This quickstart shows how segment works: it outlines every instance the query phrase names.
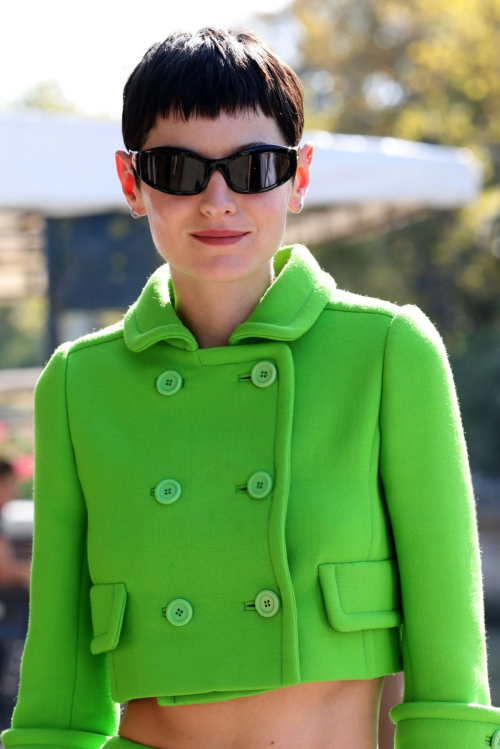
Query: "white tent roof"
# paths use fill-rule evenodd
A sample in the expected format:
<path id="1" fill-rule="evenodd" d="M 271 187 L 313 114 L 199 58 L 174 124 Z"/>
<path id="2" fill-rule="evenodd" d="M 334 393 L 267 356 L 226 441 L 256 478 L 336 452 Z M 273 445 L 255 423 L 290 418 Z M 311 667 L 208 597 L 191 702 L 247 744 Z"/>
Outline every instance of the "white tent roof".
<path id="1" fill-rule="evenodd" d="M 36 211 L 50 217 L 76 216 L 113 211 L 129 212 L 116 172 L 114 153 L 117 149 L 124 149 L 120 121 L 102 121 L 30 110 L 0 113 L 0 141 L 3 145 L 0 187 L 0 209 Z M 410 204 L 433 208 L 456 208 L 473 201 L 481 190 L 483 174 L 482 165 L 470 149 L 448 147 L 415 142 L 394 138 L 330 133 L 318 130 L 305 131 L 301 143 L 311 139 L 315 146 L 306 203 L 307 208 L 371 202 L 396 206 Z"/>

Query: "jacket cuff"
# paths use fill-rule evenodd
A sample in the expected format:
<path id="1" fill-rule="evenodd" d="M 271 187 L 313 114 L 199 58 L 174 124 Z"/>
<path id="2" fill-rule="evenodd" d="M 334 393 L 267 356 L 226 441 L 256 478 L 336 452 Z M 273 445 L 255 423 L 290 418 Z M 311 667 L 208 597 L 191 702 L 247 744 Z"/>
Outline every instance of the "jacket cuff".
<path id="1" fill-rule="evenodd" d="M 64 749 L 99 749 L 110 737 L 102 734 L 76 730 L 44 728 L 7 728 L 0 733 L 0 737 L 5 749 L 38 749 L 42 746 L 51 748 L 56 747 Z"/>
<path id="2" fill-rule="evenodd" d="M 395 726 L 394 749 L 442 749 L 447 746 L 456 749 L 500 749 L 500 708 L 473 703 L 438 702 L 432 701 L 420 701 L 416 702 L 402 702 L 392 707 L 388 713 Z"/>

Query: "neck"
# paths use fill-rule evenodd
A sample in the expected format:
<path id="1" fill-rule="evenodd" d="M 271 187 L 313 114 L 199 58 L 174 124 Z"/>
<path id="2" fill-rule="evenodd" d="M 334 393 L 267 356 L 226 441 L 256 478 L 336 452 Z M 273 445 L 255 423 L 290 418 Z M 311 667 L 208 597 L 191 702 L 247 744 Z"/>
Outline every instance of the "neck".
<path id="1" fill-rule="evenodd" d="M 229 282 L 205 281 L 190 277 L 171 265 L 170 270 L 175 296 L 174 308 L 180 320 L 194 335 L 200 348 L 220 347 L 229 345 L 229 339 L 233 331 L 248 318 L 275 279 L 273 260 L 271 259 L 250 276 Z"/>

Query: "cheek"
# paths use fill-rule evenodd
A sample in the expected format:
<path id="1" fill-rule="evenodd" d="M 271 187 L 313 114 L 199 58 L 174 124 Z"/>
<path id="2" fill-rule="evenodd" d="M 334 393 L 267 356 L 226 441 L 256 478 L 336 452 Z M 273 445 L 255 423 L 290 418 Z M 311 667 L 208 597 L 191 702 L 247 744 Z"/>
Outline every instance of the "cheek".
<path id="1" fill-rule="evenodd" d="M 154 223 L 159 227 L 177 226 L 192 214 L 194 208 L 189 196 L 180 196 L 170 195 L 156 191 L 152 191 L 153 194 L 148 195 L 147 208 L 150 222 Z"/>
<path id="2" fill-rule="evenodd" d="M 281 189 L 282 186 L 268 192 L 247 197 L 252 199 L 248 203 L 247 211 L 255 216 L 258 221 L 264 217 L 268 220 L 271 219 L 278 223 L 281 222 L 286 212 L 288 201 L 288 194 L 286 190 Z M 241 207 L 245 210 L 245 204 Z"/>

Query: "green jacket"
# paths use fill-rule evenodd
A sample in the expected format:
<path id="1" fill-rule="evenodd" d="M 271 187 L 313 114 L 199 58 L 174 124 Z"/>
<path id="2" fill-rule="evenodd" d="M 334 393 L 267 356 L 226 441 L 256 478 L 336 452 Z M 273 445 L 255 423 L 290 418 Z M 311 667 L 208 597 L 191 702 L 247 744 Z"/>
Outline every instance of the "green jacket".
<path id="1" fill-rule="evenodd" d="M 500 708 L 490 706 L 482 579 L 474 495 L 455 385 L 442 338 L 429 318 L 414 304 L 399 305 L 339 289 L 303 244 L 281 248 L 273 258 L 277 277 L 248 318 L 233 331 L 228 346 L 202 348 L 177 315 L 168 263 L 157 269 L 119 322 L 56 347 L 35 387 L 34 532 L 29 628 L 22 658 L 19 693 L 10 728 L 0 734 L 6 749 L 29 749 L 43 746 L 97 749 L 119 729 L 120 702 L 154 695 L 162 705 L 220 701 L 305 682 L 372 678 L 405 670 L 405 698 L 389 712 L 396 727 L 396 749 L 482 749 L 500 746 Z"/>

